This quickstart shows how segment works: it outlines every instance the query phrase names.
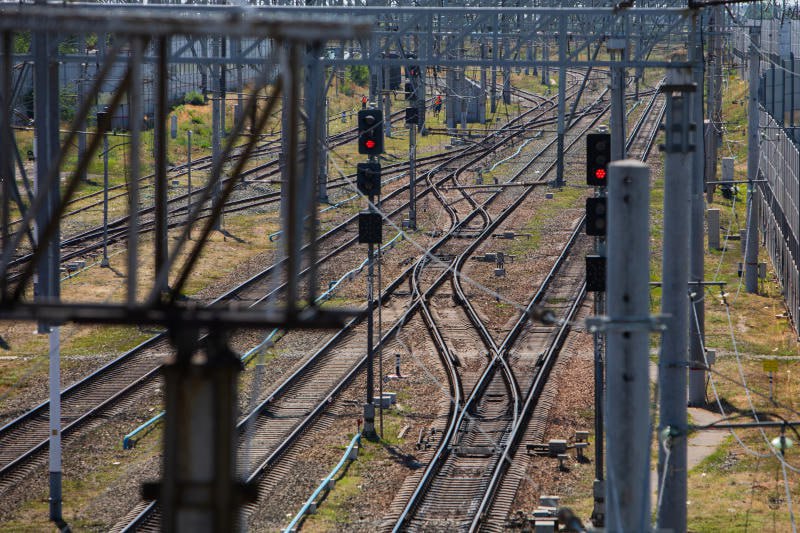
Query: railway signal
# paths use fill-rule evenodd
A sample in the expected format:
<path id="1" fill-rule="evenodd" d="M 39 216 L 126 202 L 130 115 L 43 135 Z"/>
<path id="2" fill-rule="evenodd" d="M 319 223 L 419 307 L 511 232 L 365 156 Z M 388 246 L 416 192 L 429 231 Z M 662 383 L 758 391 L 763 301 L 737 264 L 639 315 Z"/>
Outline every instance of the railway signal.
<path id="1" fill-rule="evenodd" d="M 610 134 L 606 133 L 592 133 L 587 135 L 586 156 L 587 184 L 591 186 L 605 187 L 607 185 L 608 167 L 611 157 L 611 143 Z"/>
<path id="2" fill-rule="evenodd" d="M 607 224 L 607 202 L 605 197 L 591 197 L 586 199 L 586 225 L 585 223 L 586 234 L 590 236 L 605 236 Z"/>
<path id="3" fill-rule="evenodd" d="M 585 257 L 586 263 L 586 292 L 606 292 L 605 284 L 606 258 L 599 255 L 592 254 Z"/>
<path id="4" fill-rule="evenodd" d="M 375 109 L 363 109 L 358 112 L 358 145 L 359 153 L 371 156 L 376 156 L 382 154 L 384 150 L 383 129 L 383 120 L 382 111 Z"/>
<path id="5" fill-rule="evenodd" d="M 419 123 L 419 109 L 416 107 L 409 107 L 405 109 L 405 121 L 407 125 L 415 125 Z"/>
<path id="6" fill-rule="evenodd" d="M 356 182 L 358 191 L 362 194 L 369 196 L 380 195 L 381 187 L 381 167 L 380 163 L 374 162 L 357 163 L 357 178 Z"/>
<path id="7" fill-rule="evenodd" d="M 358 214 L 358 240 L 359 244 L 380 244 L 383 240 L 383 220 L 381 220 L 381 214 L 373 211 L 363 211 Z"/>

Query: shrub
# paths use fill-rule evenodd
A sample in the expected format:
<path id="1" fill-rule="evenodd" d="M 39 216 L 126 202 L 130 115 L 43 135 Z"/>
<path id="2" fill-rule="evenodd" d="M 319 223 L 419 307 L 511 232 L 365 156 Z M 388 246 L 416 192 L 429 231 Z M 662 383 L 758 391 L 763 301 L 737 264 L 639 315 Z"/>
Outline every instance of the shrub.
<path id="1" fill-rule="evenodd" d="M 205 105 L 205 99 L 202 93 L 193 90 L 188 92 L 184 96 L 184 103 L 190 105 Z"/>
<path id="2" fill-rule="evenodd" d="M 347 67 L 348 73 L 349 78 L 357 85 L 363 87 L 369 85 L 369 70 L 367 66 L 363 65 L 352 65 Z"/>

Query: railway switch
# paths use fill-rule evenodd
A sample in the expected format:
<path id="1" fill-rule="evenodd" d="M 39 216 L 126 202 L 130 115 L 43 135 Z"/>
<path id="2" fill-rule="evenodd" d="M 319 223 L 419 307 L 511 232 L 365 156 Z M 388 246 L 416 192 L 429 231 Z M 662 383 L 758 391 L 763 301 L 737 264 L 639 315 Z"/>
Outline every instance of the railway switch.
<path id="1" fill-rule="evenodd" d="M 381 155 L 384 151 L 383 115 L 381 110 L 375 109 L 363 109 L 358 112 L 358 145 L 359 153 L 374 156 Z"/>
<path id="2" fill-rule="evenodd" d="M 590 197 L 586 199 L 586 223 L 585 227 L 587 236 L 605 236 L 607 225 L 607 205 L 606 198 L 602 197 Z"/>
<path id="3" fill-rule="evenodd" d="M 380 195 L 381 189 L 381 167 L 380 163 L 375 162 L 357 163 L 357 188 L 359 192 L 365 195 L 370 196 Z"/>
<path id="4" fill-rule="evenodd" d="M 611 146 L 609 133 L 591 133 L 586 136 L 587 141 L 586 148 L 586 158 L 587 184 L 591 186 L 605 187 L 607 185 L 608 165 L 611 159 L 610 155 Z"/>
<path id="5" fill-rule="evenodd" d="M 359 231 L 358 242 L 362 244 L 380 244 L 382 241 L 382 219 L 380 213 L 365 211 L 359 213 L 358 222 Z"/>

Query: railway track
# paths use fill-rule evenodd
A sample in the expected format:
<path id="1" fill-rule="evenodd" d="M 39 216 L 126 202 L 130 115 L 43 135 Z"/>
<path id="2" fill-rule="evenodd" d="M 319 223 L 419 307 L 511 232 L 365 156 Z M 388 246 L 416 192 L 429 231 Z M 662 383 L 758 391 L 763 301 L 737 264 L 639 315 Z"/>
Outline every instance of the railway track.
<path id="1" fill-rule="evenodd" d="M 109 364 L 63 392 L 62 397 L 63 430 L 65 439 L 92 420 L 101 419 L 104 412 L 156 378 L 162 357 L 169 349 L 164 335 L 154 338 Z M 47 446 L 47 401 L 0 429 L 0 494 L 23 479 L 33 466 L 33 457 L 40 456 Z M 217 300 L 217 302 L 232 298 L 254 305 L 261 302 L 267 297 L 263 283 L 280 264 L 271 267 Z M 328 260 L 341 250 L 355 242 L 356 238 L 345 234 L 345 228 L 353 224 L 356 217 L 352 218 L 322 236 L 319 241 L 331 240 L 337 234 L 341 240 L 323 260 Z M 482 150 L 490 153 L 498 149 L 499 142 Z M 433 186 L 429 186 L 418 193 L 419 198 L 430 192 Z M 387 197 L 387 201 L 403 193 L 400 188 Z M 404 202 L 390 213 L 396 217 L 404 206 Z M 465 155 L 458 154 L 451 159 L 457 159 Z M 86 408 L 93 403 L 92 409 Z M 14 442 L 14 446 L 6 445 Z"/>
<path id="2" fill-rule="evenodd" d="M 393 526 L 393 531 L 460 530 L 504 531 L 506 525 L 505 518 L 517 491 L 502 484 L 510 456 L 516 452 L 522 433 L 530 418 L 574 316 L 585 294 L 584 272 L 572 249 L 581 246 L 586 250 L 590 241 L 579 234 L 585 220 L 582 216 L 559 258 L 523 314 L 498 348 L 463 406 L 454 401 L 450 427 L 403 511 Z M 547 306 L 558 320 L 557 326 L 529 328 L 524 333 L 525 350 L 511 359 L 512 352 L 527 324 L 527 315 L 535 304 L 543 301 L 558 302 Z M 627 144 L 630 150 L 648 123 L 655 132 L 662 113 L 652 112 L 658 95 L 655 91 L 645 111 L 637 122 Z M 648 153 L 655 133 L 647 132 L 643 153 Z M 457 376 L 453 368 L 447 374 Z"/>
<path id="3" fill-rule="evenodd" d="M 104 239 L 104 227 L 97 226 L 62 239 L 60 259 L 62 263 L 86 256 L 103 247 Z M 243 171 L 240 176 L 242 183 L 237 188 L 253 183 L 268 183 L 270 179 L 280 174 L 277 156 L 280 147 L 275 148 L 276 141 L 269 141 L 255 150 L 253 158 L 276 153 L 276 158 Z M 204 186 L 192 191 L 175 195 L 167 200 L 169 208 L 169 228 L 181 226 L 187 222 L 193 198 L 202 194 Z M 232 213 L 279 202 L 281 192 L 267 192 L 240 199 L 227 204 L 224 213 Z M 123 216 L 108 222 L 108 244 L 124 242 L 128 235 L 126 230 L 129 216 Z M 154 206 L 139 209 L 140 234 L 148 233 L 156 229 L 153 218 Z M 357 135 L 356 128 L 328 136 L 328 147 L 333 148 L 354 141 Z M 13 258 L 9 264 L 12 274 L 8 277 L 11 283 L 20 277 L 18 271 L 30 260 L 31 254 L 26 253 Z M 88 210 L 101 208 L 104 200 L 98 200 L 65 213 L 64 220 Z M 212 156 L 205 156 L 192 161 L 191 169 L 196 172 L 210 169 L 212 165 Z M 453 154 L 437 154 L 416 159 L 422 170 L 425 166 L 448 157 Z M 347 186 L 356 175 L 331 179 L 328 188 L 336 190 Z M 109 187 L 109 191 L 125 190 L 109 197 L 109 202 L 122 198 L 127 198 L 127 184 Z M 175 179 L 187 173 L 188 164 L 171 167 L 168 179 Z M 103 194 L 101 190 L 71 200 L 67 205 L 76 205 Z M 140 187 L 153 187 L 154 174 L 139 178 Z M 403 167 L 408 162 L 398 162 L 384 166 L 389 171 Z M 404 112 L 398 111 L 391 115 L 392 123 L 404 119 Z M 208 217 L 211 210 L 210 205 L 201 211 L 200 216 L 191 221 Z M 228 162 L 236 161 L 238 151 L 228 158 Z M 21 220 L 11 221 L 11 227 L 18 226 Z M 224 178 L 222 184 L 233 178 Z"/>
<path id="4" fill-rule="evenodd" d="M 526 402 L 523 412 L 523 423 L 512 432 L 512 445 L 507 448 L 500 461 L 470 529 L 484 531 L 506 531 L 506 519 L 512 510 L 517 491 L 527 466 L 527 455 L 518 452 L 519 442 L 533 441 L 532 432 L 538 433 L 543 429 L 534 427 L 530 422 L 537 408 L 538 397 L 544 388 L 544 384 L 534 383 L 534 389 L 538 389 L 537 398 L 531 397 L 531 402 Z M 657 91 L 652 94 L 644 112 L 637 121 L 626 144 L 626 152 L 646 162 L 659 130 L 664 114 L 664 97 Z M 558 342 L 564 343 L 563 335 Z"/>
<path id="5" fill-rule="evenodd" d="M 248 481 L 263 481 L 264 476 L 280 474 L 281 468 L 276 466 L 281 457 L 297 438 L 317 417 L 334 397 L 346 387 L 365 364 L 367 356 L 363 354 L 363 331 L 351 336 L 344 329 L 310 359 L 307 363 L 287 380 L 240 424 L 240 431 L 244 433 L 249 420 L 258 435 L 265 435 L 263 442 L 260 436 L 256 438 L 258 453 L 263 455 L 267 449 L 273 449 L 250 474 Z M 484 206 L 500 195 L 495 195 L 462 218 L 443 196 L 437 196 L 451 216 L 451 229 L 425 252 L 422 258 L 402 273 L 384 292 L 378 305 L 387 302 L 398 288 L 409 283 L 422 264 L 434 257 L 451 257 L 453 248 L 463 249 L 467 244 L 456 237 L 459 231 L 470 227 L 473 220 L 485 212 Z M 380 341 L 379 346 L 393 337 L 437 287 L 449 277 L 449 270 L 445 268 L 423 297 L 417 297 L 402 301 L 404 310 L 400 315 L 386 316 L 388 322 L 395 318 L 393 325 Z M 157 503 L 150 503 L 122 530 L 127 531 L 148 531 L 158 527 L 159 511 Z M 360 356 L 347 373 L 342 373 L 340 368 L 329 369 L 327 362 L 330 358 L 328 350 L 337 342 L 336 358 L 348 360 L 353 351 Z M 282 422 L 274 423 L 275 417 L 293 418 L 280 410 L 288 405 L 294 411 L 294 427 L 288 435 Z M 438 181 L 438 185 L 455 178 L 455 174 L 462 172 L 474 163 L 474 159 L 464 164 L 455 172 Z M 319 395 L 318 383 L 335 384 L 326 395 Z M 352 330 L 364 316 L 363 313 L 347 326 Z M 247 462 L 255 465 L 249 451 L 243 456 Z M 283 440 L 276 440 L 274 431 L 284 432 Z M 479 238 L 484 240 L 489 235 L 484 229 Z M 357 343 L 354 351 L 348 347 L 350 342 Z M 315 379 L 319 375 L 326 375 L 324 380 Z M 483 227 L 488 228 L 488 221 L 484 219 Z M 328 382 L 331 373 L 337 378 Z M 304 418 L 298 417 L 298 413 L 303 413 Z M 316 368 L 324 369 L 315 373 Z M 283 400 L 289 395 L 291 399 Z"/>

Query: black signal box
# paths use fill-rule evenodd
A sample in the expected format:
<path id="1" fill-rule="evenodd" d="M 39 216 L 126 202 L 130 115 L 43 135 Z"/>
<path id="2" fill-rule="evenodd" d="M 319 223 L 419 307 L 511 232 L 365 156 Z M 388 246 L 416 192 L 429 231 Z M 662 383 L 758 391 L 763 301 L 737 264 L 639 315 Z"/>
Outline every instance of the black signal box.
<path id="1" fill-rule="evenodd" d="M 611 159 L 610 146 L 610 134 L 606 133 L 591 133 L 586 136 L 587 141 L 586 148 L 586 158 L 587 184 L 591 186 L 598 186 L 603 187 L 607 186 L 608 178 L 608 165 Z"/>
<path id="2" fill-rule="evenodd" d="M 588 255 L 585 257 L 586 263 L 586 292 L 605 292 L 606 288 L 605 284 L 606 272 L 606 258 L 598 255 Z"/>
<path id="3" fill-rule="evenodd" d="M 381 189 L 381 167 L 380 163 L 375 162 L 357 163 L 357 188 L 360 193 L 369 196 L 373 196 L 380 195 Z"/>
<path id="4" fill-rule="evenodd" d="M 409 107 L 405 109 L 405 120 L 406 124 L 419 124 L 419 109 L 416 107 Z"/>
<path id="5" fill-rule="evenodd" d="M 590 236 L 605 236 L 607 225 L 607 199 L 603 197 L 591 197 L 586 199 L 586 225 L 585 223 L 586 234 Z"/>
<path id="6" fill-rule="evenodd" d="M 375 109 L 363 109 L 358 112 L 358 145 L 359 153 L 374 156 L 384 153 L 383 120 L 382 111 Z"/>
<path id="7" fill-rule="evenodd" d="M 359 231 L 358 242 L 362 244 L 380 244 L 382 241 L 382 216 L 378 213 L 365 211 L 359 213 L 358 220 Z"/>

